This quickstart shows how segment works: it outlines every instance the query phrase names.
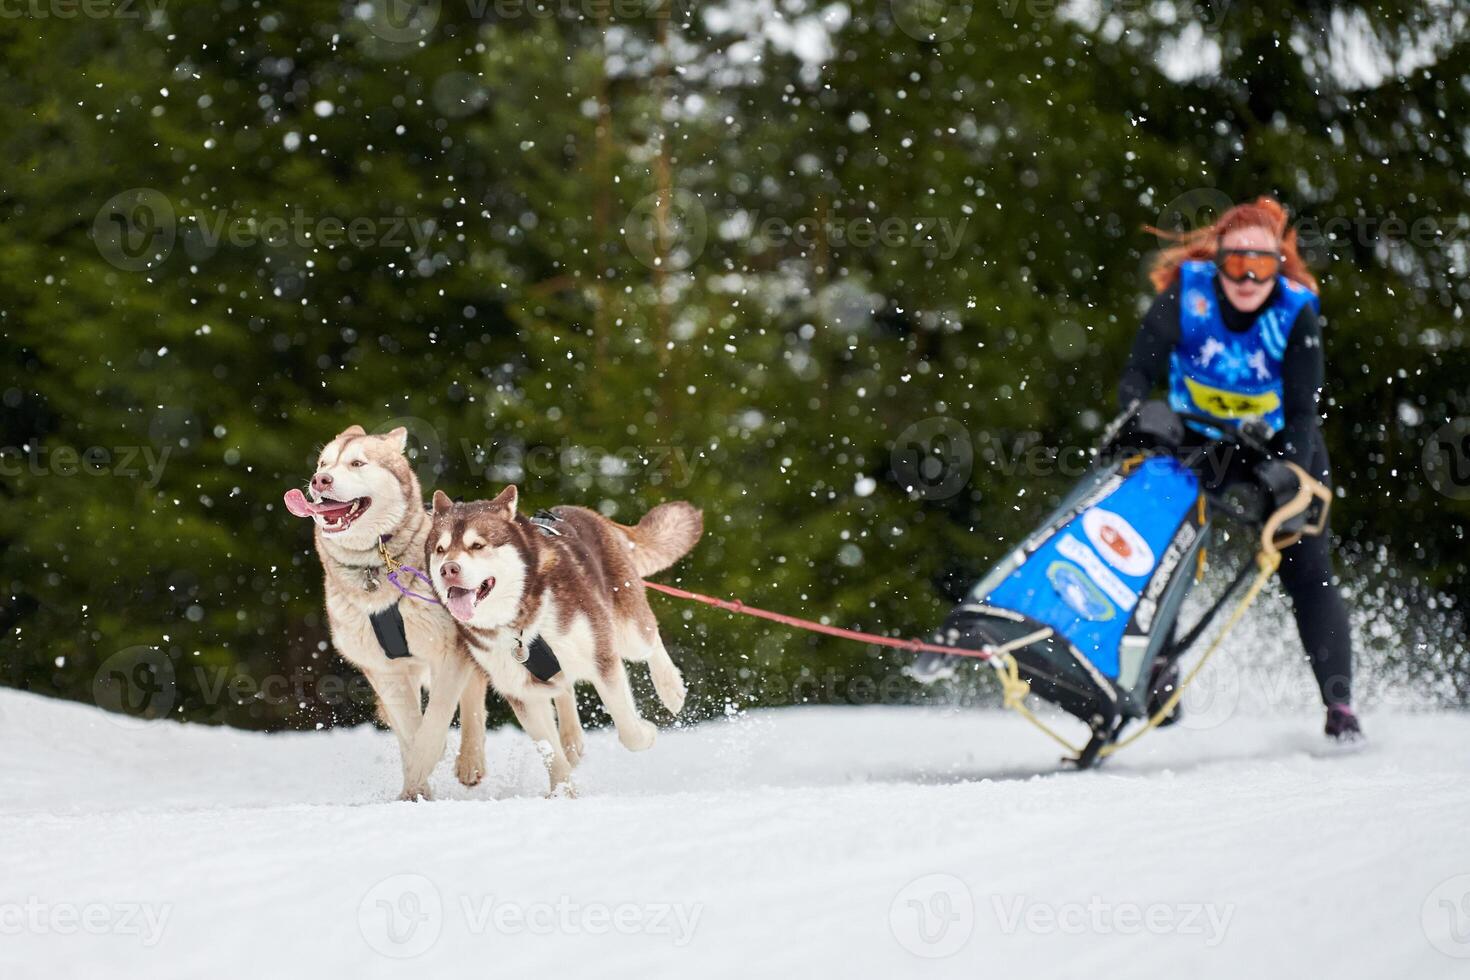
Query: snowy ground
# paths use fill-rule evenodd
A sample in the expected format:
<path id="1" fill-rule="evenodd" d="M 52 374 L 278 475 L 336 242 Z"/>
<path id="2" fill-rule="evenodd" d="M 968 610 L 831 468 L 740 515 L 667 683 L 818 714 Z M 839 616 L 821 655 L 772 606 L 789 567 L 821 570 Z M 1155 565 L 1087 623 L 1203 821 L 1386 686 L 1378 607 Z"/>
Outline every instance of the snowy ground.
<path id="1" fill-rule="evenodd" d="M 1470 716 L 1450 714 L 1370 714 L 1371 750 L 1333 755 L 1318 737 L 1319 715 L 1235 717 L 1215 726 L 1157 733 L 1092 774 L 1055 772 L 1056 753 L 1018 718 L 988 712 L 889 707 L 786 709 L 665 733 L 651 752 L 631 756 L 604 732 L 593 733 L 576 800 L 538 798 L 539 764 L 518 731 L 491 734 L 492 777 L 467 791 L 441 766 L 435 803 L 396 803 L 396 751 L 389 736 L 369 730 L 267 736 L 161 722 L 143 726 L 90 708 L 0 689 L 0 976 L 11 978 L 349 976 L 527 976 L 550 966 L 581 976 L 964 976 L 1178 976 L 1236 976 L 1451 977 L 1470 969 Z"/>

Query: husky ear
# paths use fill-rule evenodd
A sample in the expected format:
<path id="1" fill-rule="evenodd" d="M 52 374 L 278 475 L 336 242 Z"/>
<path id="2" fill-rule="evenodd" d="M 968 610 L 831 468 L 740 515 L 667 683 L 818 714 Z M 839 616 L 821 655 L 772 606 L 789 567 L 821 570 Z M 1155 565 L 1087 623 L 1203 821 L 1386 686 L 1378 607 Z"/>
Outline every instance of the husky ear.
<path id="1" fill-rule="evenodd" d="M 339 439 L 346 437 L 362 436 L 366 434 L 364 428 L 360 425 L 352 425 L 340 433 L 337 437 Z"/>
<path id="2" fill-rule="evenodd" d="M 398 451 L 402 452 L 406 451 L 408 431 L 405 427 L 401 426 L 393 429 L 384 435 L 384 438 L 388 440 L 394 444 Z"/>
<path id="3" fill-rule="evenodd" d="M 433 511 L 436 515 L 442 513 L 449 511 L 453 506 L 452 500 L 441 490 L 436 490 L 433 497 Z"/>
<path id="4" fill-rule="evenodd" d="M 509 485 L 492 502 L 492 506 L 504 509 L 507 519 L 515 519 L 518 499 L 518 491 L 516 485 Z"/>

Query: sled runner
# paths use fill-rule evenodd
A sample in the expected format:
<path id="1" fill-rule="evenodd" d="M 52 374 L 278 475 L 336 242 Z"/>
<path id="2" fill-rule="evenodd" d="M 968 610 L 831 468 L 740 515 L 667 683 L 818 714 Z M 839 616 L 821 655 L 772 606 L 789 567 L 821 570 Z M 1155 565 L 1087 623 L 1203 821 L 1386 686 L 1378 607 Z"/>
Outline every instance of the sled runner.
<path id="1" fill-rule="evenodd" d="M 1149 402 L 1123 413 L 1109 427 L 1093 468 L 1039 528 L 982 578 L 931 639 L 937 644 L 980 653 L 1000 670 L 1005 701 L 1069 750 L 1076 765 L 1086 769 L 1169 717 L 1187 686 L 1280 564 L 1280 551 L 1306 534 L 1322 534 L 1331 500 L 1328 489 L 1292 463 L 1273 457 L 1251 427 L 1223 428 L 1217 420 L 1172 412 L 1163 402 Z M 1201 572 L 1212 525 L 1220 517 L 1245 526 L 1257 536 L 1258 549 L 1221 596 L 1186 633 L 1178 636 L 1175 623 L 1185 597 Z M 1150 706 L 1150 688 L 1198 639 L 1255 568 L 1257 574 L 1229 620 L 1192 671 L 1161 704 Z M 1032 692 L 1088 724 L 1092 736 L 1084 747 L 1073 746 L 1025 707 L 1025 695 Z M 908 672 L 928 682 L 951 673 L 954 657 L 931 652 L 918 658 Z M 1140 726 L 1125 739 L 1119 737 L 1131 722 Z"/>

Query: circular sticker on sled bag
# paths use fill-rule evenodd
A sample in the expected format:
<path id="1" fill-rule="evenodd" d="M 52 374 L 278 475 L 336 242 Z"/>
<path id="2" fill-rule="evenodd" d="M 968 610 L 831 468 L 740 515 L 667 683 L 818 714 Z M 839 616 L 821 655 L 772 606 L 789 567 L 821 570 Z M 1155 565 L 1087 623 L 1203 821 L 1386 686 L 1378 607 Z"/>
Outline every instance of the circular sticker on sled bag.
<path id="1" fill-rule="evenodd" d="M 1115 607 L 1079 566 L 1066 561 L 1056 560 L 1047 568 L 1047 578 L 1065 604 L 1083 618 L 1092 621 L 1107 621 L 1112 619 L 1116 612 Z"/>
<path id="2" fill-rule="evenodd" d="M 1150 546 L 1126 519 L 1112 511 L 1095 507 L 1085 512 L 1082 518 L 1083 528 L 1089 540 L 1108 564 L 1127 575 L 1136 576 L 1146 575 L 1154 568 L 1155 558 Z"/>

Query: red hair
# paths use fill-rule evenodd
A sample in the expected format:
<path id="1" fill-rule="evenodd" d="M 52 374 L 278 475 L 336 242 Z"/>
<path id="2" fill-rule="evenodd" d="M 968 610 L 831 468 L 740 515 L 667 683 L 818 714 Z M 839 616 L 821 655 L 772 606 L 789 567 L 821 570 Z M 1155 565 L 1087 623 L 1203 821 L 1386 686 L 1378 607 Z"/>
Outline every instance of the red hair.
<path id="1" fill-rule="evenodd" d="M 1317 281 L 1298 252 L 1296 231 L 1288 227 L 1287 213 L 1281 204 L 1272 197 L 1262 195 L 1252 202 L 1238 204 L 1225 211 L 1213 224 L 1188 232 L 1167 232 L 1150 226 L 1146 229 L 1174 243 L 1160 251 L 1153 260 L 1148 276 L 1158 292 L 1163 292 L 1177 280 L 1181 263 L 1197 260 L 1214 261 L 1221 237 L 1234 230 L 1245 228 L 1265 229 L 1280 242 L 1283 256 L 1282 274 L 1316 293 L 1320 291 Z"/>

